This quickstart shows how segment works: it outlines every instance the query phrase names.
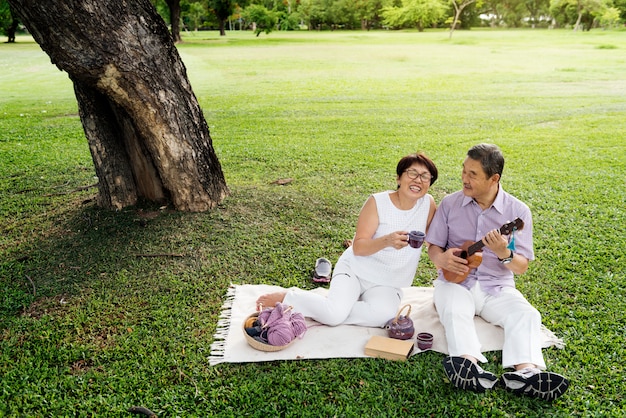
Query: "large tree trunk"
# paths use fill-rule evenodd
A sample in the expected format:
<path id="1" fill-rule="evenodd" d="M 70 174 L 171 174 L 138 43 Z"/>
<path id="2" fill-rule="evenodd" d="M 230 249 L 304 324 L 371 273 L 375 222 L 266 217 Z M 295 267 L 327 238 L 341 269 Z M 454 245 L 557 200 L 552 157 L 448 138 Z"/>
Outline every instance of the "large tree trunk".
<path id="1" fill-rule="evenodd" d="M 213 148 L 208 126 L 187 77 L 186 70 L 164 23 L 149 0 L 8 0 L 14 11 L 55 65 L 68 73 L 73 82 L 81 119 L 99 179 L 99 203 L 105 207 L 120 208 L 135 204 L 140 197 L 157 202 L 169 200 L 177 210 L 202 211 L 212 208 L 224 199 L 228 190 L 221 167 Z"/>

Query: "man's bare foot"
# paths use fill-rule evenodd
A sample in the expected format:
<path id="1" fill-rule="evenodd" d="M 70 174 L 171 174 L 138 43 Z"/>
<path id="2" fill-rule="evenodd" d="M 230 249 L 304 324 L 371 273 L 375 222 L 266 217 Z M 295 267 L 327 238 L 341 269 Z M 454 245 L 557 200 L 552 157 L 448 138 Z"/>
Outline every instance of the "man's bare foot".
<path id="1" fill-rule="evenodd" d="M 281 302 L 282 303 L 286 294 L 285 292 L 274 292 L 276 293 L 271 293 L 260 296 L 257 300 L 256 303 L 257 310 L 261 310 L 264 308 L 269 307 L 274 308 L 277 302 Z"/>

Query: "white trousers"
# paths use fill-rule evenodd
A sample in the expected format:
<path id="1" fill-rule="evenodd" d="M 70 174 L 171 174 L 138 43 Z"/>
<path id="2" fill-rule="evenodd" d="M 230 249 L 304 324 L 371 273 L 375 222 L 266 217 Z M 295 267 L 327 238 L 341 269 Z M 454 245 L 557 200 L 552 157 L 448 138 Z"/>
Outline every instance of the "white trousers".
<path id="1" fill-rule="evenodd" d="M 283 303 L 294 307 L 294 310 L 321 323 L 332 326 L 343 324 L 373 327 L 383 327 L 387 321 L 395 317 L 399 308 L 402 295 L 401 289 L 378 285 L 360 280 L 352 275 L 342 272 L 335 271 L 332 278 L 328 294 L 324 296 L 312 292 L 299 289 L 291 289 L 287 291 Z"/>
<path id="2" fill-rule="evenodd" d="M 516 288 L 505 288 L 496 296 L 490 295 L 483 291 L 478 283 L 470 290 L 458 284 L 437 280 L 435 284 L 434 301 L 440 320 L 444 327 L 447 341 L 449 354 L 453 356 L 469 355 L 483 362 L 487 362 L 481 351 L 481 345 L 474 326 L 474 316 L 478 315 L 488 322 L 504 328 L 504 342 L 502 352 L 502 364 L 504 368 L 511 368 L 518 364 L 531 363 L 542 369 L 546 368 L 542 352 L 541 321 L 541 315 L 524 297 Z"/>

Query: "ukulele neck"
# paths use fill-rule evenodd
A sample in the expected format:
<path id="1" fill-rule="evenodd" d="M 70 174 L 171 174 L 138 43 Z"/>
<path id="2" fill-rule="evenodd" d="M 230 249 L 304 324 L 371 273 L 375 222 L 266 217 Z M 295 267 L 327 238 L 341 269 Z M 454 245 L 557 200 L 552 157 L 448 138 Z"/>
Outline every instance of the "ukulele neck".
<path id="1" fill-rule="evenodd" d="M 484 246 L 484 244 L 482 240 L 480 240 L 471 245 L 467 248 L 467 255 L 468 257 L 481 250 Z"/>

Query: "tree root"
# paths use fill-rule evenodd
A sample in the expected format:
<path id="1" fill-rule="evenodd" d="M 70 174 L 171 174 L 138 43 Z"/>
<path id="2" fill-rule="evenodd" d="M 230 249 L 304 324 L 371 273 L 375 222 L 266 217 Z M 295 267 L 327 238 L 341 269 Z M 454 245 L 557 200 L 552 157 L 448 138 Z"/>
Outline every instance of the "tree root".
<path id="1" fill-rule="evenodd" d="M 99 186 L 98 185 L 98 183 L 93 183 L 95 184 L 85 186 L 81 186 L 69 191 L 65 192 L 53 193 L 43 195 L 46 197 L 56 196 L 69 194 L 80 191 L 87 190 L 91 188 Z"/>

